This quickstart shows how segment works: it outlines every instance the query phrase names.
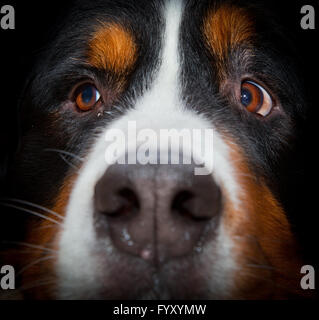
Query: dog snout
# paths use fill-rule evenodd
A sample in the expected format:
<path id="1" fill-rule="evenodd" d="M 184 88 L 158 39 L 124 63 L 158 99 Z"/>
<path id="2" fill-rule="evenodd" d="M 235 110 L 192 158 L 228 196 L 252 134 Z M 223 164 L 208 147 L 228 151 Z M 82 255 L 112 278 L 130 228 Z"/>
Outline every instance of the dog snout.
<path id="1" fill-rule="evenodd" d="M 176 258 L 189 255 L 202 248 L 215 229 L 220 215 L 222 203 L 222 196 L 221 191 L 211 175 L 197 176 L 193 173 L 195 166 L 191 164 L 158 164 L 154 165 L 150 164 L 145 165 L 137 164 L 132 165 L 112 164 L 96 184 L 94 197 L 96 229 L 98 237 L 109 237 L 114 247 L 122 253 L 137 256 L 151 263 L 161 263 Z"/>

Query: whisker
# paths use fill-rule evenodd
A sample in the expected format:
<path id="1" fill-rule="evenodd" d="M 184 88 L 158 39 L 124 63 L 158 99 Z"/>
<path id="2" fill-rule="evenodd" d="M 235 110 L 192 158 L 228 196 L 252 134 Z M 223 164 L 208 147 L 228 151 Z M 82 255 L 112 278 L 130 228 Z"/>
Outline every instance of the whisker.
<path id="1" fill-rule="evenodd" d="M 246 255 L 246 260 L 247 258 L 251 261 L 245 265 L 248 267 L 250 267 L 258 269 L 265 269 L 270 270 L 275 272 L 278 271 L 270 262 L 267 258 L 261 245 L 257 237 L 252 235 L 246 234 L 242 234 L 244 235 L 237 235 L 233 238 L 236 238 L 236 241 L 248 241 L 255 244 L 259 252 L 262 256 L 264 261 L 256 260 L 256 257 L 251 257 Z"/>
<path id="2" fill-rule="evenodd" d="M 17 288 L 14 290 L 10 290 L 6 292 L 4 292 L 4 294 L 0 299 L 3 298 L 7 300 L 10 299 L 19 300 L 23 299 L 21 292 L 38 287 L 52 284 L 56 284 L 56 279 L 51 278 L 47 277 L 43 277 L 40 279 L 36 279 L 36 281 L 32 281 L 24 285 L 19 288 Z"/>
<path id="3" fill-rule="evenodd" d="M 81 162 L 83 162 L 84 159 L 78 156 L 73 153 L 63 150 L 51 148 L 47 148 L 43 150 L 46 151 L 51 152 L 55 152 L 57 153 L 66 155 L 76 159 L 77 160 Z"/>
<path id="4" fill-rule="evenodd" d="M 255 242 L 260 246 L 259 242 L 256 237 L 251 235 L 247 235 L 243 234 L 244 235 L 238 235 L 234 236 L 234 240 L 235 239 L 239 241 L 245 241 L 247 240 Z M 279 243 L 282 241 L 279 239 L 269 239 L 271 238 L 267 239 L 267 242 L 274 243 Z"/>
<path id="5" fill-rule="evenodd" d="M 19 254 L 23 254 L 21 255 L 25 254 L 28 255 L 37 253 L 37 250 L 23 249 L 18 249 L 17 248 L 9 250 L 16 255 Z M 0 252 L 0 257 L 2 254 L 7 255 L 7 252 Z M 0 244 L 1 246 L 1 242 Z"/>
<path id="6" fill-rule="evenodd" d="M 237 172 L 237 176 L 240 177 L 245 177 L 253 179 L 255 179 L 255 177 L 253 175 L 249 174 L 247 174 L 239 172 L 238 174 Z"/>
<path id="7" fill-rule="evenodd" d="M 56 283 L 56 280 L 54 279 L 46 278 L 48 279 L 44 279 L 32 282 L 31 283 L 26 285 L 19 288 L 18 291 L 21 292 L 28 290 L 33 289 L 38 287 Z"/>
<path id="8" fill-rule="evenodd" d="M 261 280 L 272 285 L 277 288 L 285 289 L 289 289 L 287 285 L 284 285 L 280 284 L 273 279 L 271 278 L 266 278 L 256 274 L 252 274 L 251 272 L 247 273 L 247 269 L 246 271 L 244 267 L 240 267 L 239 270 L 245 273 L 245 277 L 253 278 L 254 279 Z"/>
<path id="9" fill-rule="evenodd" d="M 271 278 L 266 278 L 263 276 L 256 274 L 254 274 L 250 272 L 248 273 L 244 268 L 240 268 L 240 271 L 245 274 L 245 277 L 248 277 L 264 281 L 268 283 L 270 283 L 274 285 L 277 285 L 273 279 Z"/>
<path id="10" fill-rule="evenodd" d="M 41 214 L 32 210 L 27 209 L 19 206 L 8 203 L 2 202 L 0 202 L 0 204 L 4 206 L 13 208 L 19 210 L 23 212 L 30 213 L 32 215 L 39 217 L 43 219 L 54 223 L 60 225 L 62 225 L 63 224 L 51 218 Z"/>
<path id="11" fill-rule="evenodd" d="M 274 270 L 276 270 L 276 268 L 273 268 L 275 267 L 269 265 L 257 264 L 250 263 L 245 265 L 246 267 L 250 267 L 258 269 Z"/>
<path id="12" fill-rule="evenodd" d="M 52 279 L 48 280 L 45 280 L 37 282 L 36 282 L 32 285 L 26 286 L 21 288 L 20 291 L 24 291 L 36 288 L 38 287 L 56 283 L 56 280 Z"/>
<path id="13" fill-rule="evenodd" d="M 0 198 L 0 201 L 12 201 L 18 203 L 25 204 L 35 208 L 40 209 L 57 217 L 63 220 L 64 220 L 64 217 L 56 212 L 49 209 L 40 205 L 24 200 L 13 198 Z"/>
<path id="14" fill-rule="evenodd" d="M 52 256 L 48 256 L 42 257 L 28 264 L 19 271 L 16 275 L 17 276 L 21 275 L 23 272 L 35 265 L 41 262 L 52 259 L 56 256 L 50 255 Z"/>
<path id="15" fill-rule="evenodd" d="M 41 230 L 46 229 L 57 228 L 57 226 L 53 224 L 49 224 L 51 225 L 46 225 L 37 227 L 32 230 Z"/>
<path id="16" fill-rule="evenodd" d="M 53 253 L 57 253 L 59 251 L 49 248 L 34 244 L 30 243 L 23 242 L 9 241 L 3 241 L 2 244 L 8 244 L 19 245 L 35 249 L 38 249 L 47 252 Z"/>
<path id="17" fill-rule="evenodd" d="M 67 164 L 71 167 L 75 169 L 78 169 L 78 167 L 77 167 L 69 161 L 68 161 L 64 155 L 62 154 L 60 154 L 60 158 Z"/>

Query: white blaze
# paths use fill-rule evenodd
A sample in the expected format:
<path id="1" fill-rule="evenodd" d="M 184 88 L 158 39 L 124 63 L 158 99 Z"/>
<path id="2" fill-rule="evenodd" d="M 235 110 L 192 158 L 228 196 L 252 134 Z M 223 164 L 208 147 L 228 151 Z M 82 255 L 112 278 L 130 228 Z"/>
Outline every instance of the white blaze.
<path id="1" fill-rule="evenodd" d="M 153 130 L 168 129 L 172 128 L 177 129 L 206 129 L 213 128 L 212 124 L 203 117 L 185 108 L 180 97 L 180 85 L 179 78 L 180 68 L 179 45 L 180 26 L 183 12 L 182 1 L 168 1 L 165 7 L 165 17 L 166 25 L 163 40 L 163 48 L 160 68 L 150 89 L 137 100 L 133 109 L 128 111 L 125 115 L 110 124 L 98 138 L 81 171 L 73 189 L 67 209 L 64 225 L 61 233 L 57 268 L 60 288 L 59 293 L 60 298 L 79 297 L 88 295 L 86 288 L 92 288 L 92 292 L 99 289 L 100 279 L 108 277 L 108 268 L 100 265 L 92 253 L 97 245 L 101 245 L 100 240 L 96 236 L 93 224 L 93 198 L 95 185 L 102 176 L 107 168 L 107 164 L 105 160 L 105 151 L 108 145 L 104 134 L 111 129 L 117 129 L 127 133 L 127 121 L 136 121 L 137 129 L 151 128 Z M 213 177 L 220 186 L 226 190 L 234 205 L 238 205 L 238 188 L 234 176 L 234 170 L 228 158 L 228 146 L 214 129 L 214 155 L 214 168 Z M 221 292 L 228 289 L 226 280 L 221 283 L 213 279 L 227 279 L 233 267 L 233 261 L 230 256 L 231 240 L 221 227 L 218 239 L 214 246 L 218 248 L 217 253 L 218 257 L 211 257 L 212 263 L 211 283 L 215 292 L 218 288 Z M 103 240 L 106 253 L 110 258 L 108 259 L 111 265 L 113 252 L 110 240 Z M 214 271 L 214 261 L 217 265 Z"/>

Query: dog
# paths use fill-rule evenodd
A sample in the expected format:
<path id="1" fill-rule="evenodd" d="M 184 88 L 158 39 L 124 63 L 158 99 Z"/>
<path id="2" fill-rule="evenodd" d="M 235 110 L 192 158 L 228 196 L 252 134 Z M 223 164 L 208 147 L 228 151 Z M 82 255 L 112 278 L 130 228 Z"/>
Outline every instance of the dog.
<path id="1" fill-rule="evenodd" d="M 95 2 L 77 1 L 60 28 L 60 32 L 43 53 L 27 82 L 21 104 L 21 140 L 9 172 L 8 197 L 3 204 L 15 211 L 30 213 L 20 225 L 20 240 L 12 246 L 8 260 L 19 267 L 18 291 L 22 298 L 31 299 L 283 299 L 304 296 L 300 284 L 300 269 L 304 263 L 285 203 L 288 169 L 287 160 L 293 153 L 299 123 L 304 115 L 306 106 L 300 82 L 291 59 L 292 50 L 279 25 L 268 12 L 248 1 L 141 0 L 137 1 L 100 0 Z M 117 130 L 128 137 L 128 123 L 135 123 L 136 132 L 151 128 L 156 133 L 163 129 L 186 130 L 213 129 L 213 147 L 208 155 L 193 151 L 191 163 L 120 163 L 105 160 L 109 144 L 106 135 Z M 213 168 L 209 174 L 195 175 L 194 157 L 204 166 L 213 158 Z M 159 146 L 149 137 L 149 155 L 159 160 Z M 169 148 L 169 155 L 181 155 L 181 149 Z M 134 148 L 119 155 L 127 159 Z M 20 254 L 21 247 L 27 251 Z"/>

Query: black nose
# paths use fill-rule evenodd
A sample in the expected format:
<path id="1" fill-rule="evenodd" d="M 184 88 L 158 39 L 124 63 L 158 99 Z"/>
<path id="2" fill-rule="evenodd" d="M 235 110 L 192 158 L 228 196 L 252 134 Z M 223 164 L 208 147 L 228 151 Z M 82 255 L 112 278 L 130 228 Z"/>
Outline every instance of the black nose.
<path id="1" fill-rule="evenodd" d="M 96 183 L 94 200 L 97 233 L 99 237 L 110 237 L 115 247 L 121 251 L 129 254 L 136 255 L 151 262 L 162 262 L 173 258 L 191 254 L 194 250 L 199 251 L 213 232 L 218 220 L 221 209 L 221 192 L 211 175 L 197 176 L 193 173 L 195 166 L 182 164 L 174 165 L 130 165 L 114 164 L 108 168 L 100 180 Z"/>

